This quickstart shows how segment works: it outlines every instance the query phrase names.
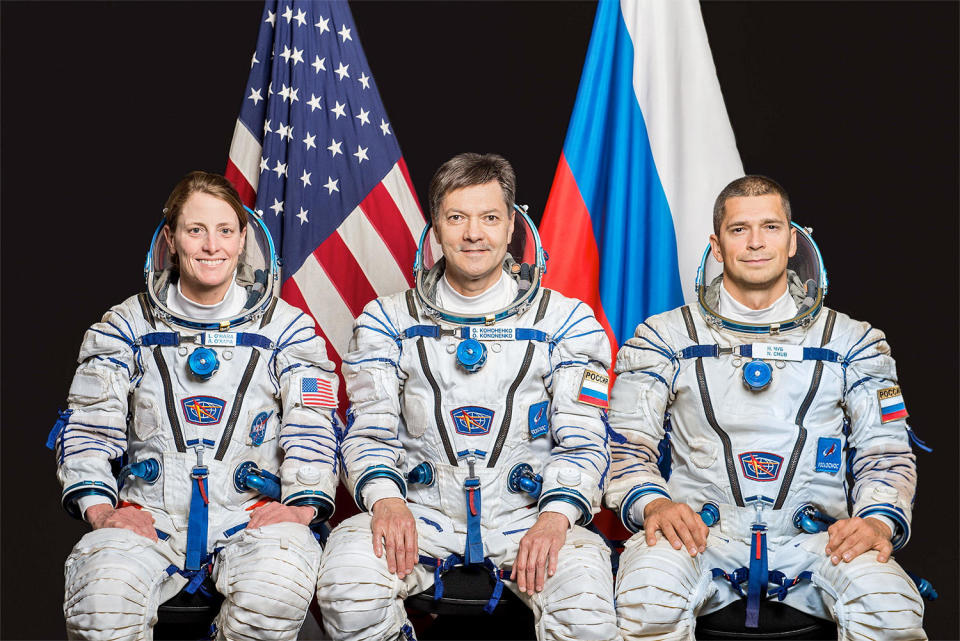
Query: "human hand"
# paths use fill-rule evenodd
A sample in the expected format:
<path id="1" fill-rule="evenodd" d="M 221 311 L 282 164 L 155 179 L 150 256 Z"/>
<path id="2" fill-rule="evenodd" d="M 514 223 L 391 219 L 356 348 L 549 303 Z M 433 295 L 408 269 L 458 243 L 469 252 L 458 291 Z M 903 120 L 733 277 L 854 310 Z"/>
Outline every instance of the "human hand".
<path id="1" fill-rule="evenodd" d="M 845 562 L 849 562 L 864 552 L 872 549 L 878 551 L 877 561 L 884 563 L 888 560 L 892 552 L 892 545 L 891 541 L 892 533 L 889 527 L 880 520 L 868 517 L 864 518 L 854 517 L 839 520 L 828 527 L 829 539 L 824 552 L 831 557 L 831 562 L 835 565 L 840 564 L 841 558 Z"/>
<path id="2" fill-rule="evenodd" d="M 115 510 L 109 503 L 93 504 L 85 510 L 84 517 L 90 523 L 94 530 L 104 528 L 121 528 L 130 530 L 156 542 L 158 538 L 154 525 L 154 518 L 150 513 L 133 506 L 122 507 Z"/>
<path id="3" fill-rule="evenodd" d="M 532 595 L 543 590 L 546 576 L 554 576 L 557 569 L 559 549 L 563 546 L 570 524 L 566 516 L 557 512 L 543 512 L 534 524 L 521 539 L 516 559 L 510 575 L 510 580 L 516 580 L 519 590 Z"/>
<path id="4" fill-rule="evenodd" d="M 644 509 L 644 525 L 647 546 L 652 546 L 656 544 L 656 531 L 660 530 L 667 541 L 677 550 L 685 546 L 691 558 L 705 551 L 709 529 L 698 514 L 693 511 L 687 504 L 674 502 L 666 498 L 660 498 L 650 502 Z"/>
<path id="5" fill-rule="evenodd" d="M 308 526 L 313 519 L 315 512 L 313 507 L 307 506 L 294 506 L 284 505 L 275 501 L 271 501 L 251 511 L 251 517 L 246 529 L 253 529 L 272 524 L 286 522 L 293 522 Z"/>
<path id="6" fill-rule="evenodd" d="M 418 557 L 418 540 L 415 520 L 404 499 L 400 498 L 385 498 L 377 501 L 372 509 L 371 527 L 374 553 L 378 558 L 382 557 L 385 550 L 388 570 L 402 579 L 412 572 Z"/>

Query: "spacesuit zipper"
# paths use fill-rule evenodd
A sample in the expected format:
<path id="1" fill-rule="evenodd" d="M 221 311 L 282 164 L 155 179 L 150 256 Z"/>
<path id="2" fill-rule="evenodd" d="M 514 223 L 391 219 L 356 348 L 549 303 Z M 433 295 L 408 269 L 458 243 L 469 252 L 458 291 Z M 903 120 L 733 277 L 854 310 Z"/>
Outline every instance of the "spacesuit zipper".
<path id="1" fill-rule="evenodd" d="M 698 384 L 705 416 L 712 429 L 716 432 L 722 443 L 724 451 L 726 471 L 735 502 L 737 506 L 743 507 L 744 505 L 735 463 L 733 458 L 731 442 L 729 436 L 719 425 L 716 419 L 709 393 L 703 365 L 702 358 L 696 358 L 696 369 Z M 699 343 L 695 326 L 688 305 L 681 308 L 688 335 L 694 343 Z"/>
<path id="2" fill-rule="evenodd" d="M 809 389 L 798 411 L 795 422 L 799 429 L 799 433 L 773 509 L 781 509 L 785 501 L 801 455 L 806 439 L 807 431 L 803 425 L 806 414 L 811 406 L 821 381 L 823 369 L 823 361 L 817 361 Z M 830 309 L 821 339 L 820 347 L 824 347 L 830 341 L 835 322 L 836 312 Z"/>
<path id="3" fill-rule="evenodd" d="M 248 388 L 259 359 L 260 353 L 258 349 L 254 348 L 247 366 L 240 383 L 237 389 L 237 393 L 234 399 L 228 422 L 221 437 L 220 445 L 215 456 L 215 460 L 221 461 L 229 446 L 239 415 L 244 397 Z"/>
<path id="4" fill-rule="evenodd" d="M 507 437 L 512 419 L 513 401 L 516 391 L 527 372 L 530 366 L 535 348 L 534 343 L 530 341 L 520 371 L 509 389 L 506 401 L 506 407 L 496 441 L 488 464 L 488 468 L 494 467 L 498 459 Z M 550 290 L 544 290 L 534 321 L 534 325 L 540 322 L 545 315 L 550 297 Z"/>
<path id="5" fill-rule="evenodd" d="M 186 448 L 177 412 L 176 405 L 173 396 L 170 376 L 160 346 L 155 346 L 152 351 L 156 362 L 163 386 L 165 402 L 168 418 L 173 434 L 174 442 L 178 452 L 185 453 Z"/>

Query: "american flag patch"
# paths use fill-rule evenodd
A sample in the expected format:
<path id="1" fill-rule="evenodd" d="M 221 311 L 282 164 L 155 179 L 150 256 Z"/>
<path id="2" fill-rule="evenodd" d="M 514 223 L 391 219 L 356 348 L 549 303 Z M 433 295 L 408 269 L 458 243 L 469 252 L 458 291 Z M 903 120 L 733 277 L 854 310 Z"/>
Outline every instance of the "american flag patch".
<path id="1" fill-rule="evenodd" d="M 301 380 L 301 404 L 304 406 L 312 406 L 336 409 L 338 404 L 332 385 L 329 381 L 313 377 L 306 377 Z"/>
<path id="2" fill-rule="evenodd" d="M 882 423 L 886 423 L 895 420 L 907 418 L 909 415 L 906 410 L 901 391 L 899 386 L 881 389 L 877 391 Z"/>
<path id="3" fill-rule="evenodd" d="M 596 373 L 588 369 L 584 371 L 577 398 L 578 402 L 591 405 L 605 409 L 608 407 L 608 389 L 609 377 L 605 374 Z"/>

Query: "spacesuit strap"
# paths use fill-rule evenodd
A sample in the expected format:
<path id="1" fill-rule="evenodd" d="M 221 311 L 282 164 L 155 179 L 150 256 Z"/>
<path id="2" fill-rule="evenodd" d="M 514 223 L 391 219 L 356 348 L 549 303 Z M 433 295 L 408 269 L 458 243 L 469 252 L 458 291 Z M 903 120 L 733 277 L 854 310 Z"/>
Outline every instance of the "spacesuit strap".
<path id="1" fill-rule="evenodd" d="M 824 367 L 824 360 L 818 360 L 815 365 L 809 389 L 799 409 L 794 422 L 798 427 L 798 436 L 789 460 L 773 509 L 781 509 L 787 498 L 799 461 L 806 439 L 807 431 L 804 425 L 805 416 L 811 406 L 820 384 Z M 821 349 L 831 340 L 837 313 L 833 310 L 829 310 L 821 337 L 820 345 Z"/>
<path id="2" fill-rule="evenodd" d="M 405 300 L 407 305 L 407 309 L 410 316 L 416 320 L 419 316 L 417 310 L 415 300 L 414 291 L 412 288 L 405 291 Z"/>
<path id="3" fill-rule="evenodd" d="M 141 312 L 146 322 L 149 324 L 151 328 L 156 328 L 155 318 L 154 316 L 145 292 L 140 292 L 137 297 L 140 306 Z"/>
<path id="4" fill-rule="evenodd" d="M 709 392 L 702 358 L 697 358 L 695 362 L 696 374 L 704 415 L 708 423 L 720 439 L 723 447 L 725 462 L 725 467 L 732 495 L 737 506 L 743 507 L 744 503 L 740 486 L 737 468 L 733 456 L 731 439 L 718 423 L 712 404 Z M 697 333 L 689 306 L 680 307 L 689 338 L 695 343 L 699 343 Z"/>
<path id="5" fill-rule="evenodd" d="M 221 461 L 225 455 L 232 439 L 232 435 L 234 431 L 243 403 L 243 401 L 257 365 L 260 357 L 260 350 L 253 349 L 246 368 L 237 389 L 230 415 L 221 437 L 219 446 L 215 456 L 215 460 Z"/>
<path id="6" fill-rule="evenodd" d="M 758 628 L 760 603 L 766 596 L 769 581 L 766 526 L 760 524 L 753 524 L 752 529 L 749 569 L 745 627 L 752 628 Z"/>
<path id="7" fill-rule="evenodd" d="M 160 376 L 164 394 L 164 399 L 165 407 L 177 450 L 182 453 L 186 452 L 186 447 L 182 430 L 177 410 L 177 403 L 174 397 L 171 379 L 169 371 L 162 353 L 162 349 L 159 345 L 154 347 L 152 351 Z"/>

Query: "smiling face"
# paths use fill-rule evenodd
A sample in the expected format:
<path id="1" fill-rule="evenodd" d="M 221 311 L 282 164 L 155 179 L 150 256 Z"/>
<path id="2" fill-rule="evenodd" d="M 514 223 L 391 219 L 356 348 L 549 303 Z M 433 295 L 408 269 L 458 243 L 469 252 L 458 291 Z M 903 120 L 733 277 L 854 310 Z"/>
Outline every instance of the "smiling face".
<path id="1" fill-rule="evenodd" d="M 214 304 L 222 301 L 234 278 L 240 254 L 244 246 L 246 229 L 241 229 L 237 214 L 227 202 L 204 192 L 195 192 L 185 201 L 175 222 L 175 230 L 165 225 L 163 230 L 170 254 L 177 256 L 180 275 L 180 287 L 183 294 L 192 301 L 203 304 Z"/>
<path id="2" fill-rule="evenodd" d="M 779 195 L 768 194 L 760 196 L 732 197 L 725 201 L 723 219 L 718 233 L 710 236 L 712 254 L 717 261 L 723 263 L 724 286 L 734 298 L 754 309 L 761 309 L 770 305 L 786 291 L 787 283 L 786 271 L 788 258 L 796 254 L 796 233 L 789 222 Z"/>
<path id="3" fill-rule="evenodd" d="M 446 265 L 445 276 L 452 287 L 463 295 L 472 296 L 478 295 L 492 286 L 499 280 L 508 243 L 514 231 L 514 215 L 504 198 L 504 193 L 499 183 L 495 180 L 487 183 L 452 190 L 443 197 L 434 224 L 435 238 L 441 246 Z"/>

